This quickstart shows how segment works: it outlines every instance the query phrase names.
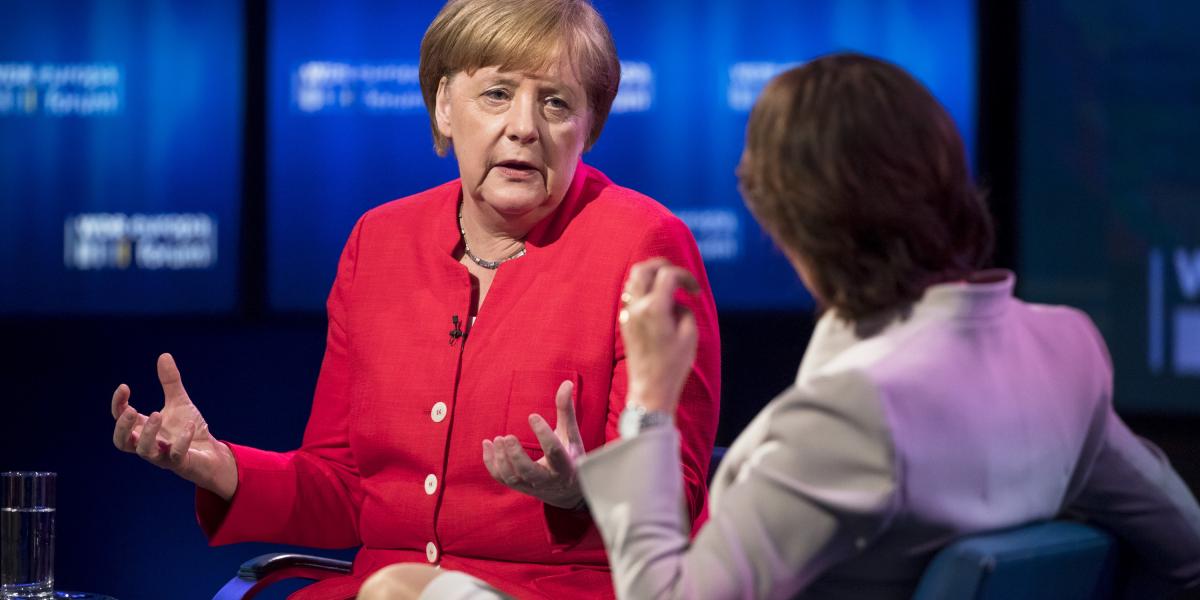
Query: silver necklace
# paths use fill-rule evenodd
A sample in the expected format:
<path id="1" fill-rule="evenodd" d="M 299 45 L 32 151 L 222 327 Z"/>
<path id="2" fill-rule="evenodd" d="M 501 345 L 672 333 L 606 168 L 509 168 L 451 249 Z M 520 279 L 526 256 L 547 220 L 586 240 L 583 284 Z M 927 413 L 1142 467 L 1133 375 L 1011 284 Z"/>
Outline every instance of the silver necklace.
<path id="1" fill-rule="evenodd" d="M 526 250 L 524 246 L 512 254 L 504 258 L 494 261 L 486 260 L 475 255 L 470 249 L 463 223 L 462 212 L 462 203 L 460 202 L 458 209 L 458 222 L 464 246 L 465 253 L 474 263 L 483 268 L 491 270 L 496 270 L 501 264 L 525 256 Z"/>

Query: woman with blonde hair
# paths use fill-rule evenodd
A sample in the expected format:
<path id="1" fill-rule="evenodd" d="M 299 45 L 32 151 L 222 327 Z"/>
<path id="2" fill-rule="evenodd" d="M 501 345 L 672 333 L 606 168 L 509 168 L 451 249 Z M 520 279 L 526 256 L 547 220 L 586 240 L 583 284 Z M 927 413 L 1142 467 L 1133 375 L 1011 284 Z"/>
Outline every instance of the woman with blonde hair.
<path id="1" fill-rule="evenodd" d="M 162 355 L 157 366 L 166 397 L 164 409 L 144 416 L 129 406 L 129 388 L 122 384 L 113 395 L 114 444 L 197 484 L 197 515 L 212 545 L 255 540 L 319 547 L 360 546 L 351 576 L 323 581 L 298 592 L 297 598 L 353 598 L 364 578 L 387 564 L 417 562 L 470 573 L 482 586 L 527 598 L 612 598 L 613 592 L 603 544 L 583 501 L 572 458 L 615 438 L 627 391 L 625 359 L 617 322 L 622 286 L 632 264 L 661 254 L 686 267 L 704 289 L 688 303 L 700 322 L 701 349 L 688 377 L 678 418 L 689 522 L 701 513 L 718 411 L 719 347 L 715 310 L 697 247 L 686 226 L 657 202 L 613 183 L 580 157 L 598 139 L 617 91 L 620 68 L 611 37 L 600 15 L 584 0 L 459 0 L 448 2 L 430 26 L 421 45 L 420 79 L 437 152 L 453 151 L 462 178 L 371 210 L 359 220 L 346 244 L 327 306 L 329 323 L 327 347 L 303 443 L 295 452 L 278 453 L 217 441 L 184 389 L 172 357 Z"/>

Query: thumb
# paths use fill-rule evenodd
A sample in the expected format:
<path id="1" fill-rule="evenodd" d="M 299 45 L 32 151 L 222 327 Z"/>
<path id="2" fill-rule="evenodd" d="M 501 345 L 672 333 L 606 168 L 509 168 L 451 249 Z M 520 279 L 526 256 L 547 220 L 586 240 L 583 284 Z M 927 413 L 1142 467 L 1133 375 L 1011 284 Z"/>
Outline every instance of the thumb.
<path id="1" fill-rule="evenodd" d="M 179 404 L 187 400 L 187 395 L 182 383 L 180 373 L 172 356 L 168 353 L 163 353 L 158 357 L 157 368 L 158 376 L 163 389 L 166 405 Z"/>
<path id="2" fill-rule="evenodd" d="M 681 316 L 677 332 L 680 341 L 690 361 L 694 362 L 697 354 L 699 333 L 697 321 L 695 315 L 691 311 L 687 311 Z"/>
<path id="3" fill-rule="evenodd" d="M 573 399 L 574 383 L 569 380 L 564 380 L 556 393 L 556 406 L 557 420 L 555 430 L 567 444 L 582 444 L 582 439 L 576 418 Z"/>

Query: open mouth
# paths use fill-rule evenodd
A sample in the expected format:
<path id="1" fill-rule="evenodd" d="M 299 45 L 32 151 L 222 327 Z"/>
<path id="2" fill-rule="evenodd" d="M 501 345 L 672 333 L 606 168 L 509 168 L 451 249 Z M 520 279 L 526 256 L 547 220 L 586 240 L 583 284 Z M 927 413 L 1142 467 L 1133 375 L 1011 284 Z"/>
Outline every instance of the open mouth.
<path id="1" fill-rule="evenodd" d="M 505 160 L 495 164 L 494 167 L 500 170 L 502 174 L 508 177 L 522 179 L 531 176 L 536 173 L 540 173 L 540 170 L 532 163 L 526 161 L 514 160 Z"/>

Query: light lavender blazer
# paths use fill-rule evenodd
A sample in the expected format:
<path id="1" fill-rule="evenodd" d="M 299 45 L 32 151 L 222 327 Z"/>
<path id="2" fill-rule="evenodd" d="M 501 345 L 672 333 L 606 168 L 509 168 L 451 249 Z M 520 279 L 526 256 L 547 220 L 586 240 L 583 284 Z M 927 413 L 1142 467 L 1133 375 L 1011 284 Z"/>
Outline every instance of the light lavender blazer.
<path id="1" fill-rule="evenodd" d="M 889 321 L 876 334 L 860 339 L 851 326 L 827 313 L 818 323 L 794 384 L 766 406 L 732 445 L 712 484 L 710 519 L 691 543 L 684 515 L 677 432 L 667 427 L 610 445 L 586 457 L 579 468 L 584 491 L 607 546 L 619 598 L 908 598 L 932 553 L 958 536 L 1074 513 L 1088 517 L 1131 543 L 1162 574 L 1183 585 L 1200 585 L 1200 507 L 1159 451 L 1132 434 L 1111 409 L 1112 370 L 1104 343 L 1087 316 L 1075 309 L 1024 303 L 1012 297 L 1012 273 L 992 271 L 988 283 L 947 283 L 929 288 L 907 317 Z"/>

